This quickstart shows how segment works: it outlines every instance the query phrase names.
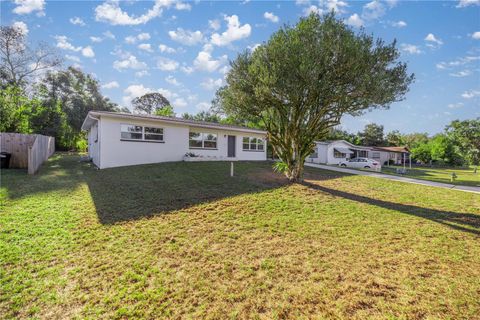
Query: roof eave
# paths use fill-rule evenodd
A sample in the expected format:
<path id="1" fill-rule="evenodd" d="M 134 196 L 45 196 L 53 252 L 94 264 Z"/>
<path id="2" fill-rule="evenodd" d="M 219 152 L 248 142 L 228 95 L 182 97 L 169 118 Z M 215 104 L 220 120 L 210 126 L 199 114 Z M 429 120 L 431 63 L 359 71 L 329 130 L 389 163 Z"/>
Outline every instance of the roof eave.
<path id="1" fill-rule="evenodd" d="M 196 127 L 214 129 L 219 129 L 232 131 L 243 132 L 247 132 L 261 134 L 266 134 L 266 131 L 256 129 L 244 128 L 238 128 L 226 126 L 218 125 L 214 125 L 195 123 L 183 121 L 178 121 L 174 119 L 165 119 L 161 118 L 130 116 L 126 114 L 106 113 L 96 112 L 91 110 L 88 114 L 106 117 L 120 118 L 127 119 L 139 119 L 149 121 L 158 122 L 173 123 L 181 125 L 184 125 L 192 127 Z"/>

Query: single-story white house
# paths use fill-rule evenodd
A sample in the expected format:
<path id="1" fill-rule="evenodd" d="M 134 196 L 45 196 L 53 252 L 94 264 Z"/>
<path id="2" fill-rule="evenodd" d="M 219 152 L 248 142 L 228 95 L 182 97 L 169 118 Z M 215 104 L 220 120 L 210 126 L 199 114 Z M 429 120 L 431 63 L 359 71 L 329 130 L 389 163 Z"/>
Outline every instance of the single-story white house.
<path id="1" fill-rule="evenodd" d="M 350 143 L 344 140 L 338 140 L 334 141 L 317 141 L 313 153 L 307 158 L 307 162 L 336 165 L 343 161 L 352 158 L 362 157 L 377 160 L 381 165 L 388 164 L 389 160 L 395 164 L 400 164 L 409 160 L 409 150 L 405 147 L 372 147 L 358 146 Z"/>
<path id="2" fill-rule="evenodd" d="M 100 169 L 124 166 L 186 160 L 190 159 L 227 161 L 234 160 L 266 160 L 267 155 L 266 132 L 262 130 L 230 125 L 191 120 L 187 120 L 182 118 L 98 111 L 90 111 L 82 124 L 82 129 L 88 133 L 88 154 L 94 164 Z"/>

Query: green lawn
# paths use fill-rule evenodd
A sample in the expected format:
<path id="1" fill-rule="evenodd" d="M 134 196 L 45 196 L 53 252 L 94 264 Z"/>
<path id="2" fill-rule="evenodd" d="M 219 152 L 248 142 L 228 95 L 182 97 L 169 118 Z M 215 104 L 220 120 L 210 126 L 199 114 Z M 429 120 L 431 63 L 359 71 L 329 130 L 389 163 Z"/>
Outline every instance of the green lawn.
<path id="1" fill-rule="evenodd" d="M 0 230 L 0 318 L 80 319 L 121 319 L 188 318 L 234 319 L 310 318 L 363 319 L 478 319 L 480 312 L 480 195 L 472 193 L 402 183 L 308 168 L 305 183 L 288 185 L 282 177 L 271 172 L 271 163 L 235 163 L 237 177 L 229 178 L 229 163 L 170 163 L 101 170 L 96 170 L 73 155 L 62 155 L 51 158 L 35 177 L 21 170 L 4 170 L 1 177 Z"/>
<path id="2" fill-rule="evenodd" d="M 480 187 L 480 168 L 475 174 L 473 167 L 467 169 L 465 168 L 460 169 L 456 168 L 424 168 L 414 167 L 410 170 L 407 165 L 407 174 L 401 176 L 407 176 L 413 178 L 432 181 L 459 185 L 472 186 L 476 186 Z M 397 175 L 396 172 L 396 168 L 402 168 L 400 167 L 392 167 L 382 166 L 382 173 Z M 452 173 L 455 173 L 457 176 L 456 180 L 452 183 L 451 178 Z"/>

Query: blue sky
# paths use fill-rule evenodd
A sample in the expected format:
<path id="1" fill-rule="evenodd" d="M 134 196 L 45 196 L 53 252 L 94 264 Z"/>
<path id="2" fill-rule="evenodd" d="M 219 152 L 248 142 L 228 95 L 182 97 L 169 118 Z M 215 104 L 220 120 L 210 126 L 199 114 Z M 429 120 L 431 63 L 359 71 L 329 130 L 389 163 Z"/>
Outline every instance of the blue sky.
<path id="1" fill-rule="evenodd" d="M 102 92 L 116 103 L 127 106 L 133 98 L 150 91 L 159 91 L 171 101 L 178 115 L 184 112 L 194 113 L 208 108 L 217 88 L 223 84 L 229 61 L 246 48 L 252 50 L 284 24 L 294 24 L 303 16 L 312 11 L 322 13 L 333 9 L 343 19 L 355 29 L 363 27 L 370 33 L 387 41 L 396 39 L 402 52 L 401 59 L 408 62 L 409 71 L 416 74 L 416 80 L 404 101 L 393 104 L 389 110 L 377 110 L 360 117 L 342 119 L 342 128 L 352 132 L 360 131 L 369 121 L 384 125 L 386 131 L 397 130 L 404 132 L 439 132 L 452 120 L 480 117 L 480 0 L 440 1 L 345 1 L 341 0 L 321 1 L 199 1 L 185 2 L 165 0 L 149 1 L 66 1 L 17 0 L 1 2 L 1 25 L 16 25 L 26 31 L 30 42 L 44 41 L 57 48 L 65 59 L 65 65 L 74 65 L 95 76 L 102 85 Z"/>

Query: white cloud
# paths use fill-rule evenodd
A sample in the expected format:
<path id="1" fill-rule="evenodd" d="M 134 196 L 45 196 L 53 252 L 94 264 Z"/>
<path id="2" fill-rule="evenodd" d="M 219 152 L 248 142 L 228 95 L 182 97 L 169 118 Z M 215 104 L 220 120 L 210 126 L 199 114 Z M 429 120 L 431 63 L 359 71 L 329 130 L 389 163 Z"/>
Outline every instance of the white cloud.
<path id="1" fill-rule="evenodd" d="M 185 74 L 189 74 L 193 73 L 194 70 L 195 69 L 189 66 L 183 65 L 181 68 L 182 72 L 187 73 Z"/>
<path id="2" fill-rule="evenodd" d="M 213 90 L 221 86 L 223 82 L 221 78 L 214 80 L 216 79 L 210 78 L 208 78 L 199 84 L 205 89 L 208 90 Z"/>
<path id="3" fill-rule="evenodd" d="M 399 28 L 402 28 L 407 26 L 407 23 L 401 20 L 400 21 L 394 22 L 392 22 L 392 26 Z"/>
<path id="4" fill-rule="evenodd" d="M 130 15 L 121 9 L 118 1 L 107 1 L 95 8 L 95 20 L 108 23 L 112 25 L 135 25 L 144 24 L 152 19 L 161 15 L 163 11 L 163 8 L 167 8 L 173 6 L 178 10 L 190 10 L 190 5 L 178 1 L 156 0 L 152 8 L 142 15 L 136 16 Z"/>
<path id="5" fill-rule="evenodd" d="M 88 46 L 82 49 L 82 55 L 89 58 L 93 58 L 95 55 L 95 54 L 91 46 Z"/>
<path id="6" fill-rule="evenodd" d="M 135 56 L 130 54 L 127 54 L 122 57 L 124 59 L 114 61 L 113 66 L 113 68 L 119 71 L 123 70 L 124 69 L 133 69 L 137 70 L 146 69 L 147 65 L 143 62 L 139 61 Z"/>
<path id="7" fill-rule="evenodd" d="M 463 107 L 464 104 L 461 102 L 457 103 L 448 104 L 447 107 L 451 109 L 457 109 Z"/>
<path id="8" fill-rule="evenodd" d="M 339 0 L 329 0 L 323 3 L 325 5 L 328 12 L 332 11 L 333 10 L 338 13 L 342 14 L 346 12 L 342 9 L 345 7 L 348 7 L 348 5 L 345 1 Z"/>
<path id="9" fill-rule="evenodd" d="M 135 77 L 139 78 L 149 75 L 149 72 L 146 70 L 140 70 L 142 71 L 138 71 L 135 73 Z"/>
<path id="10" fill-rule="evenodd" d="M 138 41 L 150 40 L 150 34 L 148 33 L 141 33 L 135 36 L 129 36 L 125 37 L 125 42 L 128 44 L 134 44 Z"/>
<path id="11" fill-rule="evenodd" d="M 264 18 L 274 23 L 278 23 L 279 21 L 279 17 L 277 16 L 271 12 L 265 12 L 264 14 Z"/>
<path id="12" fill-rule="evenodd" d="M 159 47 L 160 52 L 165 53 L 175 53 L 176 51 L 175 49 L 167 46 L 168 45 L 161 44 L 157 47 Z"/>
<path id="13" fill-rule="evenodd" d="M 200 70 L 211 72 L 213 72 L 223 65 L 223 64 L 227 62 L 228 58 L 226 55 L 221 56 L 221 57 L 216 60 L 212 58 L 211 54 L 208 48 L 204 48 L 204 50 L 199 52 L 193 63 L 195 68 L 195 69 Z"/>
<path id="14" fill-rule="evenodd" d="M 475 32 L 472 34 L 472 38 L 476 40 L 480 40 L 480 31 L 476 31 L 478 32 Z"/>
<path id="15" fill-rule="evenodd" d="M 114 40 L 116 38 L 114 34 L 108 30 L 103 33 L 103 35 L 106 37 L 104 38 L 108 38 Z"/>
<path id="16" fill-rule="evenodd" d="M 68 50 L 77 52 L 82 50 L 82 48 L 81 46 L 77 47 L 73 46 L 69 41 L 68 37 L 64 36 L 57 36 L 53 37 L 57 40 L 57 47 L 64 50 Z"/>
<path id="17" fill-rule="evenodd" d="M 220 29 L 221 25 L 219 20 L 217 19 L 213 19 L 215 20 L 210 20 L 208 21 L 209 25 L 209 27 L 215 31 L 218 31 L 216 30 Z"/>
<path id="18" fill-rule="evenodd" d="M 184 98 L 176 98 L 172 103 L 174 107 L 183 108 L 187 106 L 188 106 L 188 104 L 185 100 Z"/>
<path id="19" fill-rule="evenodd" d="M 177 30 L 175 31 L 169 31 L 168 33 L 171 39 L 184 45 L 186 45 L 190 46 L 195 45 L 203 41 L 203 33 L 197 30 L 197 31 L 184 30 L 183 28 L 177 28 Z"/>
<path id="20" fill-rule="evenodd" d="M 161 88 L 156 91 L 160 93 L 169 100 L 177 98 L 179 96 L 175 93 L 174 93 L 167 89 L 165 89 Z"/>
<path id="21" fill-rule="evenodd" d="M 17 28 L 15 29 L 19 30 L 25 37 L 29 32 L 28 26 L 25 23 L 21 21 L 17 21 L 12 24 L 12 27 Z"/>
<path id="22" fill-rule="evenodd" d="M 148 40 L 150 39 L 150 34 L 148 33 L 139 33 L 141 34 L 137 35 L 137 39 L 141 41 Z"/>
<path id="23" fill-rule="evenodd" d="M 162 57 L 160 57 L 157 61 L 157 68 L 163 71 L 173 71 L 177 69 L 179 65 L 179 64 L 177 61 L 170 59 Z"/>
<path id="24" fill-rule="evenodd" d="M 37 11 L 37 15 L 41 16 L 44 15 L 45 0 L 14 0 L 14 2 L 17 6 L 13 9 L 13 12 L 20 15 L 27 14 Z"/>
<path id="25" fill-rule="evenodd" d="M 480 5 L 480 0 L 460 0 L 456 7 L 459 8 L 461 8 L 471 6 Z"/>
<path id="26" fill-rule="evenodd" d="M 424 52 L 418 47 L 418 46 L 410 44 L 402 43 L 400 46 L 401 50 L 410 54 L 420 54 Z"/>
<path id="27" fill-rule="evenodd" d="M 181 84 L 176 78 L 170 75 L 165 78 L 165 80 L 166 82 L 175 86 L 180 86 Z"/>
<path id="28" fill-rule="evenodd" d="M 67 55 L 69 54 L 65 55 L 65 58 L 72 61 L 79 63 L 80 63 L 80 58 L 76 57 L 78 56 Z"/>
<path id="29" fill-rule="evenodd" d="M 161 88 L 157 89 L 146 87 L 141 84 L 137 84 L 135 85 L 131 85 L 124 90 L 123 101 L 125 105 L 130 105 L 131 101 L 135 98 L 142 96 L 148 93 L 158 92 L 171 101 L 173 106 L 180 107 L 185 107 L 187 104 L 183 98 L 178 98 L 178 94 L 174 93 L 169 90 Z"/>
<path id="30" fill-rule="evenodd" d="M 430 33 L 425 37 L 425 39 L 424 40 L 430 43 L 426 45 L 429 46 L 434 47 L 439 46 L 443 44 L 443 41 L 442 41 L 434 36 L 434 34 Z"/>
<path id="31" fill-rule="evenodd" d="M 303 14 L 306 16 L 310 15 L 311 13 L 315 13 L 321 15 L 323 14 L 324 10 L 320 8 L 315 5 L 312 5 L 308 7 L 303 9 Z"/>
<path id="32" fill-rule="evenodd" d="M 112 81 L 107 83 L 103 85 L 102 84 L 102 88 L 106 89 L 110 89 L 117 88 L 119 87 L 119 83 L 116 81 Z"/>
<path id="33" fill-rule="evenodd" d="M 231 16 L 225 16 L 224 18 L 227 23 L 227 30 L 221 34 L 215 33 L 211 36 L 211 43 L 218 46 L 225 46 L 230 44 L 231 42 L 239 40 L 250 36 L 251 31 L 251 27 L 248 23 L 241 26 L 237 15 L 233 15 Z"/>
<path id="34" fill-rule="evenodd" d="M 211 104 L 207 102 L 199 102 L 196 106 L 196 108 L 200 111 L 208 111 L 210 108 Z"/>
<path id="35" fill-rule="evenodd" d="M 79 17 L 69 18 L 70 23 L 72 23 L 74 25 L 84 26 L 86 25 L 84 21 Z"/>
<path id="36" fill-rule="evenodd" d="M 296 5 L 301 6 L 310 4 L 310 0 L 296 0 L 295 3 Z"/>
<path id="37" fill-rule="evenodd" d="M 470 91 L 466 91 L 460 96 L 466 99 L 470 99 L 475 97 L 480 96 L 480 90 L 468 90 Z"/>
<path id="38" fill-rule="evenodd" d="M 362 17 L 367 20 L 373 20 L 377 19 L 381 17 L 385 14 L 386 10 L 385 6 L 379 1 L 375 0 L 368 3 L 363 6 Z"/>
<path id="39" fill-rule="evenodd" d="M 346 24 L 351 25 L 351 26 L 359 28 L 359 27 L 363 26 L 364 22 L 361 18 L 357 13 L 356 13 L 352 15 L 346 20 Z"/>
<path id="40" fill-rule="evenodd" d="M 398 2 L 398 0 L 385 0 L 390 8 L 392 8 L 396 6 Z"/>
<path id="41" fill-rule="evenodd" d="M 472 71 L 470 70 L 464 70 L 454 73 L 450 73 L 450 76 L 457 77 L 464 77 L 468 76 L 472 74 Z"/>
<path id="42" fill-rule="evenodd" d="M 125 96 L 123 97 L 123 101 L 125 105 L 130 105 L 131 101 L 135 98 L 142 96 L 147 93 L 154 92 L 155 90 L 145 87 L 141 84 L 139 85 L 131 85 L 127 87 L 124 91 Z"/>
<path id="43" fill-rule="evenodd" d="M 136 37 L 134 36 L 129 36 L 125 37 L 125 42 L 128 44 L 134 44 L 136 41 Z"/>
<path id="44" fill-rule="evenodd" d="M 441 62 L 436 64 L 437 69 L 450 69 L 461 66 L 468 65 L 473 62 L 480 60 L 480 56 L 465 56 L 452 61 L 446 62 Z"/>
<path id="45" fill-rule="evenodd" d="M 106 39 L 112 39 L 112 40 L 116 39 L 115 35 L 109 31 L 107 31 L 103 33 L 103 35 L 104 37 L 91 36 L 90 39 L 93 42 L 97 43 L 101 42 Z"/>
<path id="46" fill-rule="evenodd" d="M 143 44 L 139 44 L 138 47 L 139 49 L 149 52 L 153 52 L 153 49 L 151 48 L 151 44 L 147 43 L 141 43 Z"/>

